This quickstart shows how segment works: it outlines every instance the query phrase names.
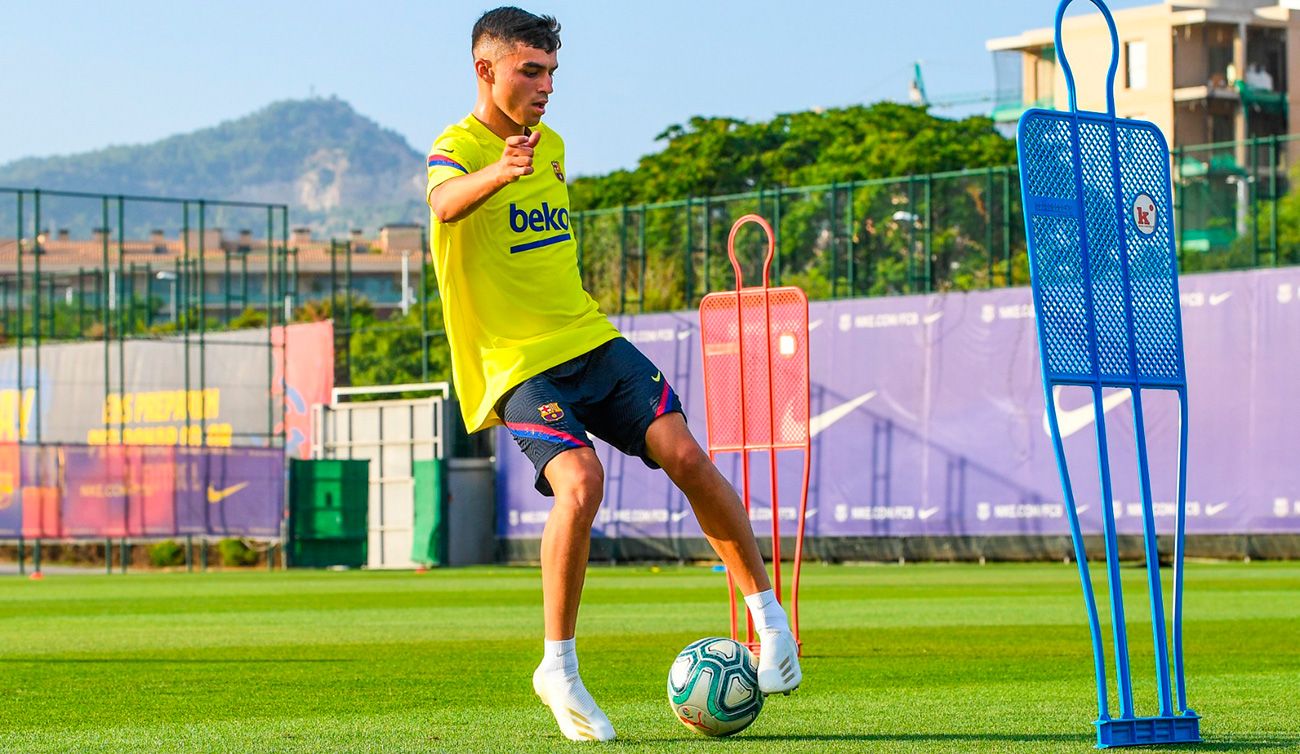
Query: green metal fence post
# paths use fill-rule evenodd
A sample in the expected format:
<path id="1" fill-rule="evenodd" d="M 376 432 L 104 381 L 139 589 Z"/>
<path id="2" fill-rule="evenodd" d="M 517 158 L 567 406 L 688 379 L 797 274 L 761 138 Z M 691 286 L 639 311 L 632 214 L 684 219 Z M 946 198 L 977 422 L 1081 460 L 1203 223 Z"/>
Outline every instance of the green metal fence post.
<path id="1" fill-rule="evenodd" d="M 275 273 L 275 253 L 272 242 L 274 231 L 274 209 L 268 205 L 267 210 L 267 231 L 265 248 L 267 257 L 266 300 L 266 332 L 267 336 L 266 357 L 267 395 L 275 395 L 274 384 L 274 324 L 276 317 L 277 300 L 272 291 L 272 278 Z M 275 425 L 274 408 L 274 401 L 267 401 L 267 432 L 266 441 L 268 446 L 272 446 Z M 287 347 L 287 330 L 282 330 L 281 350 Z M 286 397 L 282 390 L 280 394 L 282 402 Z M 206 414 L 206 397 L 204 401 Z M 287 321 L 282 324 L 288 325 Z"/>
<path id="2" fill-rule="evenodd" d="M 34 262 L 33 309 L 33 364 L 36 377 L 33 384 L 34 394 L 34 404 L 36 408 L 33 412 L 35 442 L 39 444 L 42 440 L 42 413 L 39 409 L 41 402 L 41 381 L 39 377 L 41 372 L 41 310 L 40 306 L 42 274 L 41 270 L 42 256 L 40 237 L 41 213 L 41 190 L 33 190 L 33 258 Z M 35 552 L 39 555 L 40 540 L 38 538 Z M 38 566 L 35 570 L 40 571 Z"/>
<path id="3" fill-rule="evenodd" d="M 115 296 L 117 321 L 118 357 L 118 377 L 119 407 L 124 406 L 126 382 L 125 377 L 125 361 L 126 333 L 124 309 L 122 296 L 125 268 L 125 198 L 120 194 L 117 198 L 118 205 L 117 250 L 117 283 Z M 119 410 L 119 427 L 118 444 L 125 443 L 126 411 Z"/>
<path id="4" fill-rule="evenodd" d="M 199 447 L 207 446 L 206 424 L 206 409 L 204 396 L 206 385 L 206 236 L 207 209 L 205 200 L 199 200 L 198 205 L 199 218 L 198 269 L 198 311 L 197 316 L 198 324 L 199 346 L 198 402 L 199 408 Z M 208 482 L 208 468 L 203 464 L 204 474 L 201 482 L 205 490 Z M 187 393 L 187 406 L 191 403 Z"/>
<path id="5" fill-rule="evenodd" d="M 845 186 L 844 212 L 845 210 L 843 238 L 846 256 L 846 263 L 849 294 L 850 298 L 857 295 L 856 278 L 857 273 L 854 254 L 855 218 L 853 183 L 849 182 Z"/>
<path id="6" fill-rule="evenodd" d="M 701 291 L 702 295 L 708 293 L 711 287 L 710 260 L 711 230 L 711 203 L 710 198 L 706 196 L 703 200 L 704 217 L 703 222 L 703 285 Z"/>
<path id="7" fill-rule="evenodd" d="M 231 251 L 228 249 L 223 249 L 224 266 L 223 305 L 223 314 L 224 322 L 228 324 L 231 319 L 231 297 L 230 282 L 232 270 L 231 267 Z"/>
<path id="8" fill-rule="evenodd" d="M 772 227 L 774 236 L 774 256 L 772 274 L 772 284 L 780 287 L 782 278 L 782 247 L 781 243 L 782 237 L 781 231 L 782 221 L 782 201 L 784 193 L 784 187 L 777 186 L 774 192 Z"/>
<path id="9" fill-rule="evenodd" d="M 1259 187 L 1258 137 L 1254 137 L 1247 140 L 1246 145 L 1249 157 L 1248 189 L 1247 194 L 1251 212 L 1251 226 L 1252 266 L 1258 268 L 1260 255 L 1259 222 Z"/>
<path id="10" fill-rule="evenodd" d="M 993 227 L 992 204 L 994 189 L 993 167 L 986 170 L 986 181 L 984 197 L 985 245 L 985 251 L 987 264 L 986 271 L 986 288 L 992 288 L 994 276 L 993 247 Z"/>
<path id="11" fill-rule="evenodd" d="M 101 200 L 101 266 L 98 279 L 100 289 L 99 302 L 103 352 L 103 371 L 104 403 L 107 404 L 111 394 L 110 355 L 111 328 L 109 302 L 111 284 L 108 278 L 109 266 L 109 198 L 105 195 Z M 105 411 L 103 417 L 104 422 L 105 444 L 111 444 L 109 435 L 111 424 L 109 413 Z"/>
<path id="12" fill-rule="evenodd" d="M 346 315 L 345 320 L 346 348 L 345 357 L 347 380 L 346 384 L 351 385 L 351 337 L 353 333 L 353 288 L 352 265 L 354 246 L 350 238 L 346 246 L 345 271 L 346 298 L 345 303 Z"/>
<path id="13" fill-rule="evenodd" d="M 25 230 L 24 225 L 24 195 L 20 190 L 17 195 L 16 206 L 17 229 L 16 236 L 17 295 L 16 306 L 17 332 L 17 374 L 16 378 L 19 406 L 19 422 L 18 436 L 20 441 L 26 441 L 26 427 L 21 407 L 24 403 L 25 390 L 24 367 L 25 304 L 24 297 L 23 235 Z"/>
<path id="14" fill-rule="evenodd" d="M 917 218 L 915 203 L 914 176 L 909 176 L 907 180 L 907 197 L 909 221 L 907 260 L 907 276 L 905 292 L 911 293 L 916 278 L 915 265 L 916 226 Z"/>
<path id="15" fill-rule="evenodd" d="M 628 207 L 624 204 L 620 209 L 620 281 L 619 314 L 625 313 L 627 284 L 627 275 L 628 233 L 627 229 L 628 217 Z"/>
<path id="16" fill-rule="evenodd" d="M 932 292 L 934 283 L 935 263 L 935 255 L 933 247 L 933 211 L 932 174 L 926 174 L 924 181 L 925 221 L 924 230 L 925 268 L 924 289 L 926 293 Z"/>
<path id="17" fill-rule="evenodd" d="M 835 228 L 835 219 L 837 215 L 837 183 L 833 181 L 830 185 L 829 192 L 829 208 L 828 215 L 829 219 L 828 226 L 830 233 L 829 247 L 831 267 L 830 271 L 831 299 L 839 298 L 839 262 L 838 235 Z"/>
<path id="18" fill-rule="evenodd" d="M 1007 167 L 1003 169 L 1002 204 L 1002 237 L 1004 272 L 1004 285 L 1010 288 L 1014 283 L 1014 277 L 1012 271 L 1011 234 L 1012 229 L 1011 208 L 1011 174 L 1012 168 Z"/>
<path id="19" fill-rule="evenodd" d="M 646 283 L 647 262 L 648 258 L 646 224 L 647 220 L 646 211 L 646 205 L 642 203 L 639 209 L 639 223 L 638 242 L 639 264 L 638 291 L 638 312 L 644 313 L 645 309 Z"/>
<path id="20" fill-rule="evenodd" d="M 57 339 L 55 303 L 55 277 L 52 272 L 46 280 L 46 296 L 49 303 L 46 309 L 46 324 L 47 328 L 46 333 L 48 339 L 53 340 Z"/>
<path id="21" fill-rule="evenodd" d="M 427 251 L 428 243 L 422 230 L 422 247 L 420 269 L 420 310 L 421 332 L 421 373 L 423 382 L 429 382 L 429 319 L 428 296 L 429 283 L 428 276 L 428 261 L 429 255 Z"/>
<path id="22" fill-rule="evenodd" d="M 1278 222 L 1279 218 L 1278 197 L 1278 184 L 1277 180 L 1278 168 L 1278 135 L 1273 135 L 1270 139 L 1270 154 L 1269 158 L 1270 174 L 1270 247 L 1275 267 L 1280 265 L 1280 251 L 1278 243 Z"/>
<path id="23" fill-rule="evenodd" d="M 1176 244 L 1176 253 L 1180 270 L 1184 265 L 1185 230 L 1184 210 L 1185 192 L 1182 185 L 1183 156 L 1184 150 L 1180 145 L 1171 150 L 1173 184 L 1172 191 Z"/>
<path id="24" fill-rule="evenodd" d="M 689 195 L 685 201 L 684 255 L 683 276 L 683 305 L 688 308 L 693 306 L 694 279 L 693 281 L 694 265 L 693 230 L 692 207 L 692 199 Z"/>

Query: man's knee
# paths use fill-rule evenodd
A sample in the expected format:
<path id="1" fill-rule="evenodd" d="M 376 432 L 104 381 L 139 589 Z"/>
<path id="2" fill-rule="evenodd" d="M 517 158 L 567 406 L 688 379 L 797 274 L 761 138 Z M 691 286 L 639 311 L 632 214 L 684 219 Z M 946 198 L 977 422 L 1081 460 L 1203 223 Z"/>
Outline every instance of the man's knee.
<path id="1" fill-rule="evenodd" d="M 713 466 L 706 452 L 692 438 L 688 436 L 669 443 L 659 449 L 656 461 L 662 467 L 673 477 L 691 478 L 714 472 Z"/>
<path id="2" fill-rule="evenodd" d="M 555 507 L 567 507 L 579 520 L 593 521 L 603 497 L 604 479 L 603 469 L 594 452 L 588 449 L 565 452 L 552 460 L 547 467 L 547 477 L 555 494 Z"/>

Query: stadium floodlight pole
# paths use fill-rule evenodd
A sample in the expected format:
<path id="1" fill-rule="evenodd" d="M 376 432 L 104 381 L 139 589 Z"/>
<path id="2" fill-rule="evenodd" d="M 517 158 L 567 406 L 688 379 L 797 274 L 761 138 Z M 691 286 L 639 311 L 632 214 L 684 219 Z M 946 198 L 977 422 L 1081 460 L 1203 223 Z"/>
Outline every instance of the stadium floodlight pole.
<path id="1" fill-rule="evenodd" d="M 1120 54 L 1118 31 L 1104 2 L 1094 0 L 1109 28 L 1112 51 L 1107 77 L 1107 112 L 1081 111 L 1077 105 L 1074 78 L 1061 42 L 1063 16 L 1071 0 L 1061 0 L 1055 15 L 1055 47 L 1069 94 L 1069 112 L 1031 108 L 1020 117 L 1017 142 L 1031 278 L 1048 423 L 1061 480 L 1091 635 L 1098 696 L 1097 747 L 1200 741 L 1199 716 L 1187 706 L 1182 651 L 1182 598 L 1186 503 L 1187 387 L 1174 239 L 1169 150 L 1161 131 L 1151 123 L 1116 117 L 1114 83 Z M 1107 388 L 1125 390 L 1131 394 L 1159 711 L 1155 716 L 1138 716 L 1134 708 L 1103 395 Z M 1104 644 L 1056 407 L 1056 391 L 1069 386 L 1089 389 L 1092 400 L 1120 714 L 1112 717 L 1107 699 Z M 1180 411 L 1179 465 L 1174 549 L 1173 680 L 1170 676 L 1169 652 L 1142 402 L 1143 389 L 1171 390 L 1177 395 Z M 1177 685 L 1178 709 L 1174 708 L 1171 687 Z"/>

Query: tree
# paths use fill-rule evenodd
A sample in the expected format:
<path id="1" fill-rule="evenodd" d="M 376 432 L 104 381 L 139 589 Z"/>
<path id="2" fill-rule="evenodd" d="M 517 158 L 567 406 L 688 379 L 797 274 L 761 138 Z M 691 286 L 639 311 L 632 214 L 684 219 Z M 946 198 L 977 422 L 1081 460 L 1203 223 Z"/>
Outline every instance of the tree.
<path id="1" fill-rule="evenodd" d="M 780 115 L 767 122 L 748 123 L 734 119 L 695 117 L 658 135 L 665 148 L 641 159 L 637 170 L 575 180 L 570 189 L 575 219 L 586 283 L 606 312 L 677 308 L 693 304 L 702 291 L 732 286 L 732 272 L 723 252 L 731 221 L 747 212 L 758 212 L 779 225 L 779 276 L 831 295 L 980 287 L 996 276 L 994 247 L 1010 231 L 1000 228 L 1005 173 L 927 180 L 928 173 L 1008 166 L 1015 161 L 1014 143 L 1000 135 L 989 118 L 973 117 L 958 121 L 933 117 L 923 108 L 891 103 Z M 755 279 L 762 254 L 761 239 L 746 232 L 742 264 L 747 281 Z"/>

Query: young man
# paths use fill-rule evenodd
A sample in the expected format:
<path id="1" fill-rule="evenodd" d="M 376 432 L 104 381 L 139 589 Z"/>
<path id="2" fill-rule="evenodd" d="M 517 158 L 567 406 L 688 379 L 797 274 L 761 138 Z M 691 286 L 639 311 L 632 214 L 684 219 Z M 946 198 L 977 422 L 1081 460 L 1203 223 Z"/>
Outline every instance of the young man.
<path id="1" fill-rule="evenodd" d="M 741 588 L 761 639 L 759 686 L 767 694 L 795 689 L 803 678 L 786 616 L 774 596 L 749 522 L 737 495 L 687 429 L 679 400 L 660 371 L 619 334 L 581 284 L 570 226 L 562 138 L 541 122 L 553 90 L 560 28 L 554 19 L 505 6 L 485 13 L 474 26 L 471 40 L 478 96 L 472 113 L 439 135 L 429 155 L 427 200 L 431 210 L 431 247 L 452 355 L 453 379 L 467 428 L 472 432 L 503 423 L 536 468 L 536 489 L 556 498 L 544 529 L 541 548 L 545 635 L 543 660 L 532 677 L 535 692 L 552 711 L 564 736 L 574 740 L 614 739 L 613 727 L 580 680 L 574 641 L 578 607 L 588 559 L 591 527 L 603 494 L 603 473 L 588 433 L 655 467 L 662 467 L 689 500 L 704 533 Z"/>

